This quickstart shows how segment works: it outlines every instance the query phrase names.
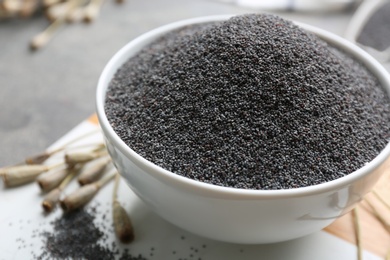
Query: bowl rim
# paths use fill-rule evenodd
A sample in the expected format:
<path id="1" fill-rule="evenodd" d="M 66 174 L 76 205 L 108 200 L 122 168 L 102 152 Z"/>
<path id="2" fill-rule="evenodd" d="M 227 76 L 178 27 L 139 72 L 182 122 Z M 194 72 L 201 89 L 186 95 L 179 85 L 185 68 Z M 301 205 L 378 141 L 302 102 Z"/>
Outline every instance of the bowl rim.
<path id="1" fill-rule="evenodd" d="M 200 17 L 177 21 L 154 29 L 139 36 L 122 47 L 109 61 L 105 67 L 99 79 L 96 95 L 96 110 L 99 122 L 104 134 L 122 153 L 136 165 L 153 177 L 170 185 L 196 193 L 203 196 L 215 196 L 234 199 L 287 198 L 306 196 L 329 192 L 343 188 L 368 175 L 377 168 L 383 164 L 390 155 L 390 143 L 372 160 L 357 170 L 340 178 L 327 182 L 311 186 L 288 189 L 267 190 L 244 189 L 229 187 L 225 187 L 194 180 L 169 171 L 145 159 L 125 144 L 115 132 L 111 126 L 106 115 L 104 107 L 106 90 L 113 74 L 132 56 L 125 56 L 132 48 L 136 47 L 151 38 L 162 35 L 167 32 L 187 25 L 215 21 L 223 21 L 234 15 L 214 15 Z M 313 26 L 298 22 L 293 22 L 299 26 L 315 34 L 324 40 L 340 48 L 344 51 L 352 55 L 366 66 L 369 71 L 375 75 L 390 98 L 390 76 L 381 64 L 359 47 L 335 34 Z"/>

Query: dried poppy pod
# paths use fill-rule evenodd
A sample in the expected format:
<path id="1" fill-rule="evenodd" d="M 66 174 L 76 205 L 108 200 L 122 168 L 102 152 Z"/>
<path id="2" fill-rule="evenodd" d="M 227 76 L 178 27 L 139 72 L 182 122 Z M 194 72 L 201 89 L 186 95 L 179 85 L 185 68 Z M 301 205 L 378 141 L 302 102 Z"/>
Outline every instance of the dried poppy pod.
<path id="1" fill-rule="evenodd" d="M 88 23 L 89 23 L 95 20 L 99 14 L 100 13 L 101 5 L 103 4 L 103 0 L 91 0 L 89 4 L 86 6 L 84 16 L 84 21 Z"/>
<path id="2" fill-rule="evenodd" d="M 60 204 L 62 208 L 65 212 L 69 212 L 84 206 L 86 204 L 95 196 L 101 187 L 102 187 L 115 177 L 115 172 L 107 174 L 102 178 L 102 179 L 93 183 L 83 186 L 66 197 L 62 200 L 61 200 Z"/>
<path id="3" fill-rule="evenodd" d="M 58 187 L 52 190 L 45 196 L 43 201 L 42 204 L 43 209 L 47 212 L 51 212 L 58 202 L 60 198 L 62 191 L 78 173 L 80 168 L 83 166 L 81 164 L 80 166 L 69 169 L 69 173 L 66 177 L 60 184 Z"/>
<path id="4" fill-rule="evenodd" d="M 2 174 L 1 175 L 3 179 L 5 186 L 10 187 L 17 186 L 28 183 L 33 181 L 41 174 L 61 165 L 63 165 L 63 163 L 53 165 L 49 166 L 45 165 L 25 165 L 10 167 L 4 169 Z"/>
<path id="5" fill-rule="evenodd" d="M 40 175 L 37 179 L 37 182 L 39 186 L 43 192 L 47 192 L 50 191 L 58 186 L 66 177 L 70 172 L 68 167 L 63 169 L 59 169 L 59 170 Z"/>
<path id="6" fill-rule="evenodd" d="M 133 241 L 134 239 L 134 233 L 133 226 L 129 217 L 127 213 L 117 200 L 113 202 L 113 217 L 114 227 L 116 235 L 121 242 L 124 243 L 129 243 Z"/>
<path id="7" fill-rule="evenodd" d="M 111 161 L 111 157 L 105 157 L 100 159 L 94 160 L 85 165 L 78 178 L 78 181 L 80 185 L 84 185 L 97 181 L 101 177 L 105 170 L 107 166 Z"/>
<path id="8" fill-rule="evenodd" d="M 85 163 L 98 158 L 102 156 L 107 154 L 107 151 L 105 150 L 102 151 L 100 150 L 96 151 L 78 152 L 70 152 L 65 155 L 65 161 L 69 166 L 74 165 L 78 163 Z"/>
<path id="9" fill-rule="evenodd" d="M 117 195 L 120 177 L 119 173 L 117 173 L 115 177 L 115 183 L 113 191 L 113 221 L 115 233 L 118 239 L 123 243 L 129 243 L 133 241 L 134 239 L 134 231 L 133 226 L 131 220 L 129 216 L 123 207 L 122 207 L 117 199 Z"/>
<path id="10" fill-rule="evenodd" d="M 51 191 L 45 196 L 43 201 L 42 204 L 43 209 L 47 212 L 48 212 L 52 211 L 59 200 L 61 195 L 62 189 L 58 188 L 56 188 Z"/>

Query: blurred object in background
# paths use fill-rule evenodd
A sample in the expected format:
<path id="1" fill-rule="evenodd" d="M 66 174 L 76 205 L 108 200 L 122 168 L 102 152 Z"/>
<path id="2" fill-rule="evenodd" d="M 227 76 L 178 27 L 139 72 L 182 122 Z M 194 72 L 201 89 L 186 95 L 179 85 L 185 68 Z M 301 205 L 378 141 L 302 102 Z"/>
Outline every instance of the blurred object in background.
<path id="1" fill-rule="evenodd" d="M 34 15 L 43 15 L 49 20 L 50 24 L 45 30 L 35 36 L 30 43 L 30 48 L 33 50 L 39 49 L 43 47 L 48 43 L 55 33 L 62 25 L 77 22 L 85 22 L 89 23 L 97 18 L 104 0 L 0 0 L 0 21 L 2 20 L 22 18 L 24 19 L 32 17 Z M 114 0 L 118 3 L 121 3 L 125 0 Z"/>
<path id="2" fill-rule="evenodd" d="M 390 0 L 365 0 L 359 7 L 353 16 L 346 31 L 345 37 L 349 40 L 359 45 L 381 62 L 385 64 L 390 64 Z M 389 70 L 390 66 L 386 66 Z"/>
<path id="3" fill-rule="evenodd" d="M 349 10 L 361 1 L 357 0 L 294 0 L 221 0 L 219 1 L 238 5 L 244 7 L 256 9 L 278 11 L 288 11 L 311 12 L 329 12 Z"/>

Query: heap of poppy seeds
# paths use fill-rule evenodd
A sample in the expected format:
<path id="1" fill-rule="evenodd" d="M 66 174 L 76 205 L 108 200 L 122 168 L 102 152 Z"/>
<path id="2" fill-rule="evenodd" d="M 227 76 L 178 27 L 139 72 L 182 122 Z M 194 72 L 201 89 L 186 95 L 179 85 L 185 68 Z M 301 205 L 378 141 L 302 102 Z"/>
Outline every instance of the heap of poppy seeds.
<path id="1" fill-rule="evenodd" d="M 385 92 L 375 78 L 365 67 L 345 53 L 329 45 L 318 37 L 277 16 L 265 14 L 249 14 L 235 17 L 225 21 L 188 26 L 169 33 L 147 46 L 123 65 L 117 72 L 110 84 L 106 96 L 105 110 L 112 127 L 125 143 L 144 158 L 170 171 L 195 180 L 222 186 L 246 189 L 287 189 L 314 185 L 330 181 L 351 173 L 373 159 L 387 144 L 390 132 L 390 102 Z"/>
<path id="2" fill-rule="evenodd" d="M 131 260 L 147 260 L 141 255 L 135 256 L 131 255 L 128 249 L 125 249 L 122 254 L 114 242 L 111 246 L 106 245 L 108 238 L 104 231 L 95 222 L 96 208 L 88 209 L 80 209 L 64 215 L 56 219 L 51 223 L 53 226 L 53 231 L 49 232 L 47 231 L 41 232 L 40 236 L 43 238 L 44 246 L 44 252 L 40 255 L 33 258 L 38 259 L 92 259 L 96 260 L 101 259 L 115 259 L 115 258 Z"/>

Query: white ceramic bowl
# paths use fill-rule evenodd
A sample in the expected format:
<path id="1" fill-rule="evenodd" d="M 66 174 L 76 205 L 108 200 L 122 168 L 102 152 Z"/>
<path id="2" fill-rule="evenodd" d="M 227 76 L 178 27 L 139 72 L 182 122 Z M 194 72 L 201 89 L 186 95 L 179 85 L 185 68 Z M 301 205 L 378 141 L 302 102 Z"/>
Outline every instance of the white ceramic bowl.
<path id="1" fill-rule="evenodd" d="M 210 16 L 176 22 L 153 30 L 135 39 L 122 48 L 107 64 L 99 80 L 97 92 L 97 113 L 106 141 L 109 152 L 116 167 L 133 191 L 156 213 L 168 221 L 190 232 L 212 239 L 229 242 L 249 244 L 279 242 L 303 236 L 318 231 L 332 223 L 335 219 L 351 210 L 373 186 L 389 164 L 390 144 L 385 148 L 375 159 L 360 169 L 344 177 L 323 184 L 307 187 L 285 190 L 249 190 L 221 187 L 196 181 L 183 177 L 161 168 L 140 156 L 125 144 L 118 136 L 108 122 L 104 109 L 105 95 L 108 84 L 119 67 L 146 45 L 167 32 L 185 25 L 213 21 L 225 20 L 230 16 Z M 351 54 L 364 63 L 367 67 L 379 80 L 390 96 L 390 78 L 384 68 L 375 60 L 361 49 L 347 41 L 328 32 L 307 25 L 297 24 L 307 30 L 313 32 L 326 41 Z"/>

